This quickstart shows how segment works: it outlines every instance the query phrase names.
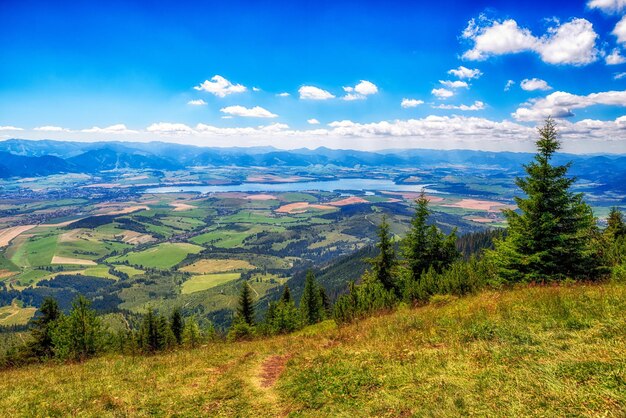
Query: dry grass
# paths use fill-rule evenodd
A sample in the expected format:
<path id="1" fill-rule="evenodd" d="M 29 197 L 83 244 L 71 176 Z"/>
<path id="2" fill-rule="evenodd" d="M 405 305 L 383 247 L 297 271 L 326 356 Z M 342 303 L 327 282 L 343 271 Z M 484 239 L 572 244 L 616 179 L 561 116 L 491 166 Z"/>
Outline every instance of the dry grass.
<path id="1" fill-rule="evenodd" d="M 181 268 L 180 270 L 191 273 L 202 274 L 220 273 L 233 271 L 254 269 L 256 267 L 247 261 L 235 259 L 202 259 L 202 260 Z"/>
<path id="2" fill-rule="evenodd" d="M 93 266 L 97 265 L 97 263 L 91 260 L 80 259 L 76 258 L 65 257 L 57 256 L 56 255 L 52 257 L 51 264 L 55 264 L 76 265 L 88 265 Z"/>
<path id="3" fill-rule="evenodd" d="M 620 417 L 626 415 L 626 285 L 610 285 L 524 288 L 511 291 L 492 291 L 461 299 L 440 296 L 436 303 L 417 309 L 402 309 L 337 329 L 330 320 L 291 335 L 243 343 L 216 343 L 192 350 L 182 350 L 152 357 L 106 356 L 81 364 L 33 366 L 4 372 L 0 385 L 0 410 L 15 416 L 260 416 L 344 417 L 361 416 L 597 416 Z"/>
<path id="4" fill-rule="evenodd" d="M 11 227 L 4 229 L 0 230 L 0 247 L 8 246 L 11 241 L 18 236 L 23 233 L 35 227 L 37 225 L 23 225 L 21 226 Z"/>

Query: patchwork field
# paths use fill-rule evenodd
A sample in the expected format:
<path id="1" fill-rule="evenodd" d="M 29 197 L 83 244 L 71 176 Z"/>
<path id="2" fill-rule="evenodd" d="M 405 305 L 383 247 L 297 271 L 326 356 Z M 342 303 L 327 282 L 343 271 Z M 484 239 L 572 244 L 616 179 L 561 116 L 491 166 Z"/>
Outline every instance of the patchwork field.
<path id="1" fill-rule="evenodd" d="M 112 263 L 122 263 L 127 262 L 132 265 L 138 265 L 143 267 L 165 269 L 171 268 L 182 261 L 189 254 L 195 254 L 200 252 L 203 248 L 199 246 L 187 243 L 162 243 L 150 248 L 137 252 L 131 252 L 126 255 L 108 258 L 108 261 Z"/>
<path id="2" fill-rule="evenodd" d="M 241 273 L 219 273 L 217 274 L 213 274 L 197 275 L 184 282 L 181 288 L 182 294 L 188 294 L 205 290 L 230 282 L 239 279 Z"/>
<path id="3" fill-rule="evenodd" d="M 248 270 L 253 269 L 256 267 L 247 261 L 235 259 L 203 259 L 199 261 L 187 266 L 180 268 L 180 270 L 191 273 L 202 274 L 219 273 L 240 270 Z"/>

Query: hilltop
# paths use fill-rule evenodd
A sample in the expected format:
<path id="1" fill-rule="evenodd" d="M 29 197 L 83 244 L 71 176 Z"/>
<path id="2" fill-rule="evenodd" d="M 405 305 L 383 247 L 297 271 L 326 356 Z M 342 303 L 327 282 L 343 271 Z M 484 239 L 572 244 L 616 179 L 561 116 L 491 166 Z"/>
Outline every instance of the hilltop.
<path id="1" fill-rule="evenodd" d="M 596 285 L 583 284 L 542 287 L 521 287 L 510 290 L 491 290 L 463 298 L 436 295 L 429 305 L 411 310 L 405 307 L 340 328 L 329 320 L 289 335 L 247 342 L 210 344 L 195 349 L 179 350 L 149 357 L 110 355 L 75 364 L 46 364 L 5 371 L 0 388 L 0 409 L 22 416 L 47 415 L 118 416 L 122 415 L 237 416 L 458 416 L 463 415 L 514 416 L 624 416 L 626 407 L 626 284 L 611 283 Z"/>

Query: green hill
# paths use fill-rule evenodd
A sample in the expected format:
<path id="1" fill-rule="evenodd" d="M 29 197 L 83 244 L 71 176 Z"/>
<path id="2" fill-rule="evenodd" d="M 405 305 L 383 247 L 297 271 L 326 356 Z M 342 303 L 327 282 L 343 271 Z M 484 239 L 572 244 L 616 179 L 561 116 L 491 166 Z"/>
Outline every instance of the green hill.
<path id="1" fill-rule="evenodd" d="M 0 387 L 0 410 L 15 416 L 271 416 L 529 416 L 625 416 L 626 408 L 626 284 L 581 285 L 568 286 L 525 287 L 504 291 L 488 291 L 467 298 L 437 297 L 427 306 L 414 309 L 405 308 L 339 328 L 329 320 L 291 335 L 248 342 L 214 344 L 152 356 L 104 356 L 79 364 L 34 365 L 2 372 Z"/>

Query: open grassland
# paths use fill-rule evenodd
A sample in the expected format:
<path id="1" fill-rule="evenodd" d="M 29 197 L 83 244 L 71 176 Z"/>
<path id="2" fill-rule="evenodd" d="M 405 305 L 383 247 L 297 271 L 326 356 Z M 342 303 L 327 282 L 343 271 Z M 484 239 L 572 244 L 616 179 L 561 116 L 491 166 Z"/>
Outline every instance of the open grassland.
<path id="1" fill-rule="evenodd" d="M 253 269 L 256 267 L 245 260 L 231 259 L 204 259 L 179 269 L 183 271 L 191 273 L 204 274 L 219 273 L 240 270 L 248 270 Z"/>
<path id="2" fill-rule="evenodd" d="M 196 245 L 185 243 L 162 243 L 150 248 L 137 252 L 131 252 L 122 256 L 112 257 L 107 261 L 117 263 L 127 261 L 132 265 L 139 265 L 145 267 L 152 268 L 167 269 L 172 267 L 179 263 L 189 254 L 195 254 L 202 251 L 202 247 Z"/>
<path id="3" fill-rule="evenodd" d="M 523 288 L 511 291 L 491 291 L 461 299 L 439 297 L 427 307 L 402 310 L 338 328 L 330 320 L 292 335 L 244 343 L 215 343 L 191 350 L 183 350 L 150 357 L 108 356 L 78 364 L 33 366 L 4 371 L 0 384 L 0 409 L 16 416 L 171 416 L 344 416 L 595 416 L 624 417 L 626 410 L 626 285 L 619 284 Z"/>
<path id="4" fill-rule="evenodd" d="M 209 274 L 193 276 L 182 284 L 181 290 L 182 294 L 188 294 L 209 289 L 238 279 L 240 277 L 240 273 L 217 273 L 215 274 Z"/>
<path id="5" fill-rule="evenodd" d="M 8 306 L 0 307 L 0 326 L 23 325 L 27 323 L 36 313 L 37 309 L 33 307 L 22 307 L 15 303 Z"/>

